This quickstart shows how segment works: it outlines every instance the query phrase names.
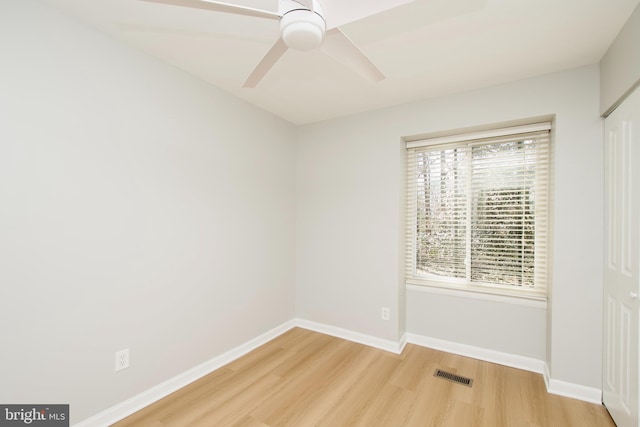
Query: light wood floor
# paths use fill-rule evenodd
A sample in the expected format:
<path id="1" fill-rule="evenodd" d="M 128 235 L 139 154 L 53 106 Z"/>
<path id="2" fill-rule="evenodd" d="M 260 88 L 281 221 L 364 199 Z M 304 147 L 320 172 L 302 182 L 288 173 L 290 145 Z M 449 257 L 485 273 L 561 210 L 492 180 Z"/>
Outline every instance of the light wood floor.
<path id="1" fill-rule="evenodd" d="M 410 344 L 398 355 L 302 329 L 295 328 L 239 359 L 119 422 L 115 426 L 227 427 L 324 426 L 330 427 L 353 426 L 448 426 L 455 427 L 478 426 L 555 426 L 564 427 L 615 426 L 604 407 L 554 395 L 547 394 L 541 375 L 450 354 Z M 471 388 L 433 376 L 436 367 L 474 380 Z"/>

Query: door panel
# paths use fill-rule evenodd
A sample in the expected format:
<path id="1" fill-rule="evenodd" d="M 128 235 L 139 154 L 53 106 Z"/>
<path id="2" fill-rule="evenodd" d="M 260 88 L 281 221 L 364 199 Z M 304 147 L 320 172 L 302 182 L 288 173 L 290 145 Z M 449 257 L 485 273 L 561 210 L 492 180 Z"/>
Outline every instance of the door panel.
<path id="1" fill-rule="evenodd" d="M 640 91 L 636 91 L 605 120 L 605 255 L 603 369 L 603 401 L 618 427 L 638 427 L 640 368 L 639 350 L 640 326 L 638 293 L 640 286 L 640 253 L 639 249 L 640 233 Z"/>

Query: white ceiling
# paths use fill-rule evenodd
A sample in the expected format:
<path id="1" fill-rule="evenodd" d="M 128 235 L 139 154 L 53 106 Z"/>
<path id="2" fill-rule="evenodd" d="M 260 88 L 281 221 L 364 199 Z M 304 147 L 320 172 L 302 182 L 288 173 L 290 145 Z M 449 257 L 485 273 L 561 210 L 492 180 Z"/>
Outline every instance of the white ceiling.
<path id="1" fill-rule="evenodd" d="M 296 124 L 310 123 L 391 105 L 440 96 L 572 68 L 598 62 L 640 0 L 416 0 L 344 25 L 340 27 L 366 54 L 387 77 L 381 83 L 371 83 L 319 51 L 305 52 L 288 51 L 255 89 L 241 88 L 245 79 L 279 36 L 278 21 L 130 0 L 42 0 L 74 15 L 81 20 L 132 46 L 149 53 L 245 100 Z M 333 8 L 341 8 L 341 20 L 358 14 L 358 2 L 382 9 L 404 0 L 324 0 L 326 15 Z M 240 5 L 277 11 L 277 0 L 225 0 Z"/>

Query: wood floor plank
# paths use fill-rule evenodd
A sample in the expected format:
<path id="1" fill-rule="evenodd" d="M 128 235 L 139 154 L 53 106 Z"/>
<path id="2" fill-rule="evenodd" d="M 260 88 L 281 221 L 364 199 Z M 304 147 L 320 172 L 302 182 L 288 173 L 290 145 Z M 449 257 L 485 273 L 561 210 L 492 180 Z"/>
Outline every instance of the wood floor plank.
<path id="1" fill-rule="evenodd" d="M 308 355 L 303 356 L 303 363 L 295 363 L 296 369 L 287 370 L 283 377 L 284 381 L 282 385 L 272 391 L 269 398 L 262 407 L 251 413 L 254 417 L 272 426 L 291 426 L 302 425 L 302 421 L 312 416 L 319 417 L 333 407 L 334 401 L 327 393 L 338 390 L 334 384 L 352 370 L 367 364 L 358 360 L 362 355 L 362 348 L 350 346 L 346 342 L 333 338 L 331 345 L 323 346 L 324 352 L 316 353 L 312 359 Z"/>
<path id="2" fill-rule="evenodd" d="M 604 406 L 548 394 L 541 375 L 409 344 L 399 356 L 395 354 L 299 328 L 295 328 L 233 362 L 115 424 L 114 427 L 295 427 L 319 426 L 336 427 L 462 427 L 560 426 L 567 427 L 615 427 Z M 436 368 L 473 379 L 472 388 L 434 376 Z"/>
<path id="3" fill-rule="evenodd" d="M 388 381 L 397 365 L 398 359 L 396 355 L 376 349 L 367 349 L 366 353 L 372 357 L 363 370 L 361 366 L 356 370 L 349 372 L 340 382 L 347 385 L 339 396 L 338 404 L 334 406 L 333 410 L 316 425 L 320 426 L 333 427 L 339 425 L 356 425 L 358 421 L 371 407 L 379 391 Z M 376 376 L 369 373 L 375 372 Z"/>

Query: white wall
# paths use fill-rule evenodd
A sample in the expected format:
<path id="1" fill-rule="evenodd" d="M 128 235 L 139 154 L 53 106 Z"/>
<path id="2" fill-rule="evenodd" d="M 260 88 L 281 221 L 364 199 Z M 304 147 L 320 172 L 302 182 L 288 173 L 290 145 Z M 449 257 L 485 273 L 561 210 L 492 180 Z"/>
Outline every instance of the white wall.
<path id="1" fill-rule="evenodd" d="M 602 120 L 598 117 L 599 77 L 597 65 L 443 98 L 415 103 L 306 126 L 300 128 L 297 171 L 297 229 L 296 310 L 299 317 L 393 340 L 402 334 L 402 288 L 399 283 L 402 227 L 403 156 L 401 137 L 555 114 L 555 239 L 553 245 L 553 293 L 548 309 L 518 306 L 412 291 L 406 293 L 406 331 L 412 333 L 544 360 L 549 363 L 552 378 L 599 389 L 601 380 L 602 203 Z M 381 305 L 399 308 L 390 322 L 380 321 Z"/>
<path id="2" fill-rule="evenodd" d="M 399 339 L 399 258 L 401 253 L 398 234 L 402 228 L 400 219 L 403 177 L 400 173 L 402 151 L 397 126 L 393 125 L 395 117 L 380 112 L 300 127 L 297 164 L 296 291 L 296 309 L 298 317 L 390 340 Z M 391 308 L 391 321 L 382 321 L 380 315 L 382 305 Z"/>
<path id="3" fill-rule="evenodd" d="M 601 90 L 600 109 L 601 113 L 608 115 L 640 82 L 640 3 L 635 9 L 600 62 L 601 81 L 600 86 Z"/>
<path id="4" fill-rule="evenodd" d="M 158 61 L 127 48 L 73 22 L 35 1 L 0 1 L 0 303 L 2 346 L 0 353 L 0 403 L 70 403 L 74 423 L 126 399 L 269 330 L 294 316 L 294 262 L 295 130 L 291 125 Z M 114 351 L 129 347 L 132 367 L 114 374 Z"/>

